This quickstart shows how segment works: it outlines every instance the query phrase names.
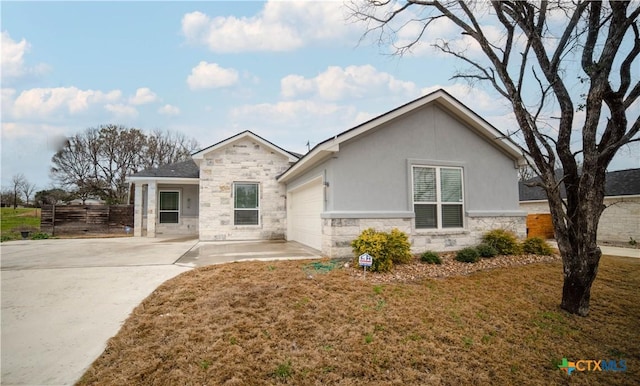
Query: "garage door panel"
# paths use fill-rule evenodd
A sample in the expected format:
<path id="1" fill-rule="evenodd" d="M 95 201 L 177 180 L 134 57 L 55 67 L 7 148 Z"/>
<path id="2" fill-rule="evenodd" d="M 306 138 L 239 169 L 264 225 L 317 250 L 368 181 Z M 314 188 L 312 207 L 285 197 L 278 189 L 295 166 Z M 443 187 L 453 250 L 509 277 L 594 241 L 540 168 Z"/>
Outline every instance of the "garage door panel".
<path id="1" fill-rule="evenodd" d="M 323 209 L 323 190 L 321 180 L 310 183 L 298 189 L 292 191 L 290 197 L 290 204 L 288 214 L 289 234 L 288 238 L 316 249 L 321 249 L 322 232 L 320 215 Z"/>

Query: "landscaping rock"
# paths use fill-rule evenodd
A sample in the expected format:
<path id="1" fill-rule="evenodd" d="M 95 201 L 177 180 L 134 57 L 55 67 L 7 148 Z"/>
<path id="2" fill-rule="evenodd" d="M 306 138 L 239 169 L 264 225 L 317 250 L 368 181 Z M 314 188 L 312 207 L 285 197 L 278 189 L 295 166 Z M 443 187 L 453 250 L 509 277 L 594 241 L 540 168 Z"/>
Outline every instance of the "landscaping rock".
<path id="1" fill-rule="evenodd" d="M 455 252 L 441 254 L 442 265 L 422 263 L 417 255 L 410 263 L 394 265 L 392 272 L 381 273 L 367 272 L 365 279 L 375 283 L 408 282 L 417 281 L 426 278 L 443 278 L 455 276 L 463 276 L 476 272 L 500 268 L 519 266 L 538 263 L 545 263 L 562 260 L 559 255 L 543 256 L 526 254 L 524 255 L 502 255 L 491 258 L 484 258 L 475 263 L 466 263 L 455 261 Z M 353 276 L 365 278 L 362 268 L 354 267 L 351 272 Z"/>

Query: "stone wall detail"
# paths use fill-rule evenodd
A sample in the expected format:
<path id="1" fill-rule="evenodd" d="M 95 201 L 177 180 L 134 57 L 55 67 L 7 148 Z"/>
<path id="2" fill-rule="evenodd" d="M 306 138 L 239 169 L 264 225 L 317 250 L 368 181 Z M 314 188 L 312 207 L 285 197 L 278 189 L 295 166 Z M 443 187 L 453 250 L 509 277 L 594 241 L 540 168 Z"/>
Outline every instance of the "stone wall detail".
<path id="1" fill-rule="evenodd" d="M 286 187 L 276 181 L 276 177 L 290 166 L 288 158 L 262 143 L 246 138 L 240 139 L 204 155 L 200 165 L 200 185 L 199 232 L 201 240 L 246 240 L 269 239 L 284 239 L 286 230 Z M 260 207 L 260 216 L 259 225 L 241 226 L 234 226 L 233 182 L 250 182 L 259 183 Z"/>
<path id="2" fill-rule="evenodd" d="M 467 217 L 467 227 L 462 230 L 416 230 L 413 218 L 356 219 L 352 218 L 324 218 L 322 224 L 323 235 L 322 250 L 323 255 L 333 258 L 347 258 L 352 257 L 351 241 L 358 237 L 363 230 L 373 228 L 379 231 L 389 231 L 395 227 L 409 236 L 412 253 L 421 253 L 428 250 L 439 252 L 460 250 L 465 247 L 477 245 L 480 241 L 483 234 L 489 230 L 501 228 L 513 231 L 518 237 L 523 239 L 526 235 L 526 216 L 492 216 L 490 217 Z"/>

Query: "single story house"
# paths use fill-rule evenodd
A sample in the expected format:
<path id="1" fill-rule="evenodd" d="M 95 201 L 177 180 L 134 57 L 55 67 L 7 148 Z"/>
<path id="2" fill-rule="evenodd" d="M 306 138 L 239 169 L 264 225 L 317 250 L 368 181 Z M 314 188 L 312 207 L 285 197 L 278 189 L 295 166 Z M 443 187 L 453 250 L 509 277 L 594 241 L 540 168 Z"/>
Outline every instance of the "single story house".
<path id="1" fill-rule="evenodd" d="M 607 172 L 605 186 L 605 196 L 604 203 L 606 207 L 600 218 L 597 238 L 599 242 L 622 243 L 627 243 L 633 240 L 640 241 L 640 168 L 631 169 Z M 537 235 L 553 239 L 553 229 L 549 207 L 546 194 L 542 188 L 530 185 L 540 178 L 536 177 L 519 183 L 520 208 L 528 213 L 527 227 L 531 235 Z M 561 195 L 566 198 L 565 186 L 561 184 Z"/>
<path id="2" fill-rule="evenodd" d="M 193 154 L 192 160 L 139 172 L 128 178 L 135 187 L 135 236 L 153 237 L 159 234 L 194 234 L 202 241 L 278 239 L 293 240 L 318 250 L 327 257 L 343 257 L 351 254 L 350 242 L 365 229 L 371 227 L 381 230 L 399 229 L 409 235 L 413 251 L 436 250 L 455 250 L 477 243 L 484 232 L 497 228 L 511 229 L 521 237 L 525 236 L 526 213 L 519 208 L 518 191 L 518 168 L 524 163 L 523 150 L 473 111 L 443 90 L 438 90 L 325 140 L 303 155 L 292 153 L 249 131 L 242 132 Z"/>

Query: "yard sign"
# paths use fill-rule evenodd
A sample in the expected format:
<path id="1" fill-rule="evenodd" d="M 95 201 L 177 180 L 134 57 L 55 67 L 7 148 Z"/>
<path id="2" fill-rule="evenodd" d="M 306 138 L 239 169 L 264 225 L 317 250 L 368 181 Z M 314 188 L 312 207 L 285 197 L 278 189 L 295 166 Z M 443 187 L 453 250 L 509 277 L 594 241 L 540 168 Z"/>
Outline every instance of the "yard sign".
<path id="1" fill-rule="evenodd" d="M 363 267 L 364 275 L 366 275 L 366 267 L 371 267 L 372 265 L 372 256 L 367 253 L 365 253 L 359 256 L 359 265 Z"/>

